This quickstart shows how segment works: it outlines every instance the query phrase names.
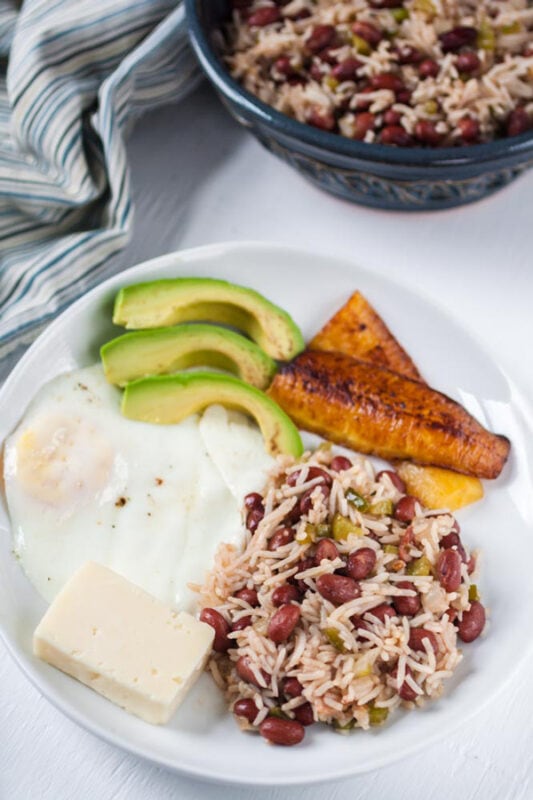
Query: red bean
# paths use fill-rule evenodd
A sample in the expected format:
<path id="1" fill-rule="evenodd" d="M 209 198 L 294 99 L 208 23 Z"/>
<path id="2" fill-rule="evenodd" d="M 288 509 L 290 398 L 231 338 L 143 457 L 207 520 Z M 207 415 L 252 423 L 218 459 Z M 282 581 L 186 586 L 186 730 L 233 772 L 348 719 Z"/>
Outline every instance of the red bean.
<path id="1" fill-rule="evenodd" d="M 276 6 L 266 6 L 258 9 L 248 17 L 248 25 L 256 27 L 263 27 L 279 21 L 281 17 L 281 14 L 279 10 Z"/>
<path id="2" fill-rule="evenodd" d="M 332 460 L 329 468 L 336 472 L 341 472 L 350 469 L 353 465 L 351 460 L 343 456 L 335 456 Z"/>
<path id="3" fill-rule="evenodd" d="M 244 506 L 249 510 L 255 509 L 264 511 L 263 498 L 261 494 L 254 492 L 246 495 L 244 499 Z"/>
<path id="4" fill-rule="evenodd" d="M 398 588 L 403 589 L 415 590 L 416 594 L 413 596 L 395 596 L 392 602 L 395 608 L 398 613 L 407 616 L 413 616 L 418 613 L 421 607 L 420 597 L 413 583 L 409 581 L 400 581 L 397 585 Z"/>
<path id="5" fill-rule="evenodd" d="M 401 104 L 408 105 L 411 101 L 412 92 L 408 89 L 403 89 L 403 90 L 396 92 L 396 101 Z"/>
<path id="6" fill-rule="evenodd" d="M 279 607 L 270 620 L 267 631 L 269 638 L 277 644 L 284 642 L 289 638 L 297 625 L 301 615 L 300 607 L 292 604 L 287 604 Z"/>
<path id="7" fill-rule="evenodd" d="M 256 590 L 245 587 L 235 593 L 234 597 L 243 600 L 251 606 L 254 607 L 258 605 L 258 596 Z"/>
<path id="8" fill-rule="evenodd" d="M 354 125 L 353 138 L 356 140 L 363 140 L 367 132 L 374 129 L 376 120 L 375 115 L 367 111 L 363 111 L 356 114 L 354 118 Z"/>
<path id="9" fill-rule="evenodd" d="M 457 625 L 458 629 L 458 634 L 462 641 L 466 643 L 474 641 L 481 633 L 485 627 L 486 619 L 486 615 L 484 607 L 479 601 L 472 601 L 471 605 L 469 610 L 463 612 L 462 619 Z"/>
<path id="10" fill-rule="evenodd" d="M 362 66 L 362 62 L 355 58 L 349 58 L 337 64 L 332 70 L 331 75 L 340 82 L 356 79 L 358 70 Z M 341 459 L 345 461 L 350 461 L 342 456 L 337 456 L 332 461 L 329 468 L 339 471 L 343 469 L 349 469 L 349 467 L 334 467 L 333 464 L 337 459 Z"/>
<path id="11" fill-rule="evenodd" d="M 241 698 L 234 703 L 233 712 L 236 716 L 243 717 L 251 724 L 253 724 L 258 712 L 255 702 L 250 698 Z"/>
<path id="12" fill-rule="evenodd" d="M 232 8 L 239 10 L 242 10 L 247 8 L 251 6 L 253 2 L 253 0 L 231 0 L 231 4 Z"/>
<path id="13" fill-rule="evenodd" d="M 314 508 L 313 496 L 317 489 L 323 496 L 324 500 L 329 499 L 330 487 L 326 485 L 320 484 L 318 486 L 312 487 L 302 494 L 299 503 L 299 508 L 301 515 L 306 514 Z"/>
<path id="14" fill-rule="evenodd" d="M 249 656 L 242 656 L 236 661 L 235 668 L 238 675 L 242 680 L 251 684 L 258 688 L 262 688 L 256 678 L 254 672 L 251 667 L 251 660 Z M 270 675 L 265 670 L 261 669 L 259 671 L 268 687 L 270 680 Z"/>
<path id="15" fill-rule="evenodd" d="M 375 46 L 380 42 L 383 37 L 383 32 L 369 22 L 356 21 L 352 26 L 353 33 L 363 39 L 371 45 Z"/>
<path id="16" fill-rule="evenodd" d="M 417 694 L 411 686 L 405 681 L 404 681 L 401 686 L 397 688 L 398 694 L 403 700 L 408 701 L 413 701 L 417 698 Z M 410 667 L 406 666 L 405 671 L 405 676 L 412 676 L 412 671 Z M 391 674 L 394 679 L 397 680 L 398 670 L 396 667 Z"/>
<path id="17" fill-rule="evenodd" d="M 292 698 L 297 697 L 302 695 L 303 689 L 302 685 L 297 678 L 293 677 L 289 677 L 284 680 L 282 687 L 283 694 L 287 697 Z"/>
<path id="18" fill-rule="evenodd" d="M 423 78 L 432 77 L 436 77 L 440 70 L 440 68 L 437 62 L 431 59 L 424 59 L 418 66 L 419 75 Z"/>
<path id="19" fill-rule="evenodd" d="M 296 565 L 298 571 L 295 575 L 305 571 L 315 566 L 314 558 L 309 556 L 300 560 Z M 304 594 L 309 588 L 305 581 L 301 579 L 296 579 L 294 576 L 289 579 L 291 583 L 294 583 L 301 593 Z"/>
<path id="20" fill-rule="evenodd" d="M 282 527 L 276 531 L 270 539 L 268 544 L 268 548 L 270 551 L 274 551 L 283 546 L 288 544 L 294 540 L 294 529 L 287 527 Z"/>
<path id="21" fill-rule="evenodd" d="M 422 143 L 434 146 L 438 145 L 442 140 L 442 134 L 437 131 L 435 122 L 425 119 L 421 119 L 416 122 L 414 130 L 415 135 Z"/>
<path id="22" fill-rule="evenodd" d="M 338 45 L 333 46 L 325 48 L 315 55 L 321 61 L 328 64 L 333 65 L 337 65 L 337 57 L 335 53 L 336 52 Z"/>
<path id="23" fill-rule="evenodd" d="M 401 121 L 402 115 L 401 113 L 392 109 L 389 109 L 384 112 L 383 117 L 383 122 L 385 126 L 394 126 L 398 125 Z M 376 480 L 380 480 L 378 476 L 385 474 L 396 474 L 383 471 L 376 475 Z M 405 491 L 405 487 L 404 489 L 399 491 Z M 401 483 L 403 484 L 403 480 Z M 398 488 L 398 486 L 394 485 Z"/>
<path id="24" fill-rule="evenodd" d="M 510 114 L 507 120 L 506 129 L 507 136 L 514 136 L 519 135 L 529 130 L 531 126 L 531 121 L 527 112 L 524 107 L 518 105 Z"/>
<path id="25" fill-rule="evenodd" d="M 364 547 L 350 553 L 347 562 L 347 572 L 349 576 L 355 580 L 362 580 L 368 577 L 374 569 L 376 562 L 376 553 L 372 548 Z"/>
<path id="26" fill-rule="evenodd" d="M 272 602 L 275 607 L 279 607 L 292 602 L 297 602 L 301 599 L 299 590 L 295 585 L 286 583 L 279 586 L 272 592 Z"/>
<path id="27" fill-rule="evenodd" d="M 437 562 L 436 569 L 437 576 L 440 583 L 447 593 L 457 591 L 461 583 L 461 558 L 458 552 L 452 549 L 444 549 L 440 554 Z"/>
<path id="28" fill-rule="evenodd" d="M 475 119 L 466 115 L 458 121 L 457 126 L 463 139 L 467 142 L 472 142 L 479 138 L 480 130 L 479 122 Z"/>
<path id="29" fill-rule="evenodd" d="M 398 554 L 403 561 L 407 563 L 413 559 L 410 553 L 410 549 L 412 542 L 413 544 L 414 536 L 413 528 L 410 525 L 406 530 L 402 536 L 400 540 Z"/>
<path id="30" fill-rule="evenodd" d="M 311 16 L 311 13 L 309 9 L 304 8 L 297 12 L 290 14 L 286 13 L 286 15 L 289 19 L 297 21 L 298 20 L 305 19 Z"/>
<path id="31" fill-rule="evenodd" d="M 268 741 L 274 744 L 285 746 L 292 746 L 298 744 L 303 740 L 305 733 L 305 729 L 299 722 L 275 717 L 267 717 L 259 727 L 260 734 Z"/>
<path id="32" fill-rule="evenodd" d="M 410 649 L 416 652 L 426 652 L 426 649 L 424 645 L 424 640 L 427 640 L 435 653 L 438 653 L 439 647 L 437 639 L 434 633 L 423 628 L 411 628 L 408 644 Z"/>
<path id="33" fill-rule="evenodd" d="M 369 631 L 370 627 L 369 623 L 362 619 L 362 617 L 358 615 L 354 615 L 350 617 L 351 623 L 356 631 Z M 361 639 L 364 641 L 369 641 L 364 637 L 355 636 L 357 639 Z"/>
<path id="34" fill-rule="evenodd" d="M 411 522 L 416 514 L 416 506 L 419 501 L 415 496 L 407 495 L 399 500 L 395 507 L 394 514 L 394 518 L 402 522 Z"/>
<path id="35" fill-rule="evenodd" d="M 466 552 L 461 542 L 459 535 L 454 530 L 440 540 L 440 545 L 441 549 L 447 549 L 456 548 L 456 549 L 464 563 L 467 563 L 468 560 Z"/>
<path id="36" fill-rule="evenodd" d="M 415 47 L 405 44 L 397 47 L 396 50 L 397 57 L 400 64 L 416 64 L 422 61 L 423 57 L 422 53 Z"/>
<path id="37" fill-rule="evenodd" d="M 360 596 L 361 592 L 359 584 L 350 577 L 332 574 L 325 574 L 318 577 L 316 584 L 318 592 L 326 599 L 335 605 L 341 605 Z"/>
<path id="38" fill-rule="evenodd" d="M 382 129 L 381 134 L 381 143 L 389 145 L 395 145 L 401 147 L 411 146 L 412 142 L 412 138 L 402 126 L 398 125 L 399 126 L 387 126 Z"/>
<path id="39" fill-rule="evenodd" d="M 295 718 L 301 725 L 305 726 L 309 726 L 315 722 L 312 705 L 308 701 L 294 709 L 294 714 Z"/>
<path id="40" fill-rule="evenodd" d="M 366 86 L 360 90 L 357 94 L 356 103 L 356 108 L 359 110 L 368 110 L 374 101 L 370 99 L 361 98 L 360 95 L 364 95 L 366 94 L 373 93 L 374 89 L 370 86 Z"/>
<path id="41" fill-rule="evenodd" d="M 324 131 L 332 131 L 336 125 L 336 121 L 333 113 L 320 109 L 316 108 L 311 110 L 307 118 L 307 123 Z"/>
<path id="42" fill-rule="evenodd" d="M 332 44 L 336 37 L 336 28 L 332 25 L 318 25 L 313 28 L 309 37 L 305 43 L 308 49 L 313 53 L 317 53 Z"/>
<path id="43" fill-rule="evenodd" d="M 395 92 L 401 91 L 404 87 L 402 80 L 396 74 L 384 72 L 373 76 L 370 79 L 370 84 L 373 89 L 378 90 L 386 89 Z"/>
<path id="44" fill-rule="evenodd" d="M 339 556 L 339 552 L 334 540 L 327 538 L 323 538 L 318 545 L 315 554 L 315 563 L 318 567 L 322 560 L 329 560 L 331 561 L 335 559 Z"/>
<path id="45" fill-rule="evenodd" d="M 232 624 L 232 629 L 231 627 L 232 632 L 240 631 L 250 626 L 252 622 L 252 618 L 249 614 L 240 618 Z"/>
<path id="46" fill-rule="evenodd" d="M 376 474 L 375 478 L 376 482 L 380 481 L 382 477 L 387 476 L 397 490 L 403 494 L 405 494 L 406 490 L 406 486 L 404 482 L 398 474 L 398 473 L 392 470 L 381 470 Z M 395 114 L 399 112 L 397 112 L 391 112 Z M 395 124 L 394 122 L 389 124 Z"/>
<path id="47" fill-rule="evenodd" d="M 396 612 L 392 605 L 385 603 L 381 604 L 365 612 L 377 618 L 383 623 L 385 623 L 386 619 L 391 617 L 396 616 Z"/>
<path id="48" fill-rule="evenodd" d="M 230 631 L 230 626 L 223 616 L 216 610 L 212 608 L 204 608 L 200 614 L 200 621 L 209 625 L 214 629 L 215 633 L 213 644 L 213 649 L 217 652 L 225 652 L 232 644 L 231 640 L 227 638 Z"/>
<path id="49" fill-rule="evenodd" d="M 287 78 L 297 75 L 297 73 L 289 58 L 286 56 L 280 56 L 274 63 L 274 68 L 276 72 Z"/>
<path id="50" fill-rule="evenodd" d="M 457 51 L 462 47 L 472 44 L 476 41 L 477 35 L 477 31 L 475 28 L 467 26 L 458 26 L 438 36 L 442 50 L 444 53 Z"/>
<path id="51" fill-rule="evenodd" d="M 332 477 L 324 470 L 318 467 L 312 466 L 308 468 L 307 475 L 304 482 L 321 478 L 319 485 L 322 483 L 330 487 L 332 483 Z M 286 481 L 287 485 L 291 486 L 295 486 L 302 471 L 301 470 L 297 470 L 288 474 Z"/>
<path id="52" fill-rule="evenodd" d="M 477 54 L 473 51 L 466 51 L 461 53 L 457 56 L 455 64 L 459 72 L 468 73 L 475 73 L 479 68 L 481 63 Z"/>
<path id="53" fill-rule="evenodd" d="M 246 518 L 246 526 L 251 533 L 254 533 L 264 516 L 264 510 L 258 509 L 252 509 L 248 514 Z"/>

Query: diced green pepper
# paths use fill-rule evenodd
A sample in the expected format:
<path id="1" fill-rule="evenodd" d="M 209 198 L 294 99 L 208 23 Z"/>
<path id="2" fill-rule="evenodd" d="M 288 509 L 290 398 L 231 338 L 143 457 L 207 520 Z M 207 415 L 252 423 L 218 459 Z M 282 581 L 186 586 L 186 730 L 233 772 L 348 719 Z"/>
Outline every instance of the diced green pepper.
<path id="1" fill-rule="evenodd" d="M 311 544 L 315 541 L 316 537 L 316 532 L 315 528 L 316 526 L 308 522 L 305 527 L 304 531 L 300 531 L 296 534 L 295 541 L 299 544 Z"/>
<path id="2" fill-rule="evenodd" d="M 346 647 L 338 629 L 333 627 L 329 627 L 323 630 L 326 637 L 329 641 L 339 652 L 344 653 L 348 650 Z"/>
<path id="3" fill-rule="evenodd" d="M 369 510 L 369 504 L 367 500 L 359 493 L 352 489 L 348 489 L 345 495 L 347 501 L 354 507 L 358 510 L 363 513 Z"/>
<path id="4" fill-rule="evenodd" d="M 422 556 L 414 560 L 409 563 L 406 570 L 407 574 L 415 576 L 429 576 L 432 572 L 432 567 L 431 563 L 426 556 Z"/>
<path id="5" fill-rule="evenodd" d="M 521 33 L 522 29 L 521 24 L 517 21 L 512 23 L 501 27 L 501 33 L 505 35 L 509 35 Z"/>
<path id="6" fill-rule="evenodd" d="M 339 85 L 339 81 L 333 76 L 332 75 L 328 75 L 325 80 L 326 85 L 332 90 L 335 90 L 338 86 Z"/>
<path id="7" fill-rule="evenodd" d="M 395 545 L 389 544 L 387 544 L 383 546 L 384 553 L 398 555 L 399 553 L 399 547 Z"/>
<path id="8" fill-rule="evenodd" d="M 487 51 L 494 51 L 496 47 L 496 36 L 494 30 L 489 22 L 485 19 L 481 21 L 481 22 L 478 28 L 477 41 L 477 47 Z"/>
<path id="9" fill-rule="evenodd" d="M 389 713 L 389 709 L 382 707 L 376 707 L 371 704 L 368 709 L 369 721 L 371 726 L 378 726 L 383 724 L 387 720 Z"/>
<path id="10" fill-rule="evenodd" d="M 356 723 L 356 719 L 352 719 L 347 722 L 343 724 L 340 723 L 336 720 L 333 721 L 333 727 L 338 730 L 343 731 L 347 731 L 351 730 L 355 727 Z"/>
<path id="11" fill-rule="evenodd" d="M 351 38 L 352 38 L 352 44 L 359 54 L 367 56 L 371 54 L 372 50 L 371 45 L 364 39 L 356 34 L 353 34 Z"/>
<path id="12" fill-rule="evenodd" d="M 290 717 L 279 707 L 273 707 L 268 711 L 268 716 L 273 717 L 275 717 L 281 719 L 290 719 Z"/>
<path id="13" fill-rule="evenodd" d="M 480 597 L 477 587 L 474 583 L 469 586 L 468 598 L 470 602 L 477 601 L 479 601 Z"/>
<path id="14" fill-rule="evenodd" d="M 433 115 L 437 113 L 439 109 L 438 103 L 434 100 L 430 100 L 425 103 L 424 107 L 424 111 L 428 114 Z"/>
<path id="15" fill-rule="evenodd" d="M 385 499 L 377 502 L 370 505 L 369 512 L 374 515 L 381 516 L 391 516 L 394 510 L 394 505 L 393 501 L 389 499 Z"/>
<path id="16" fill-rule="evenodd" d="M 337 541 L 344 541 L 352 534 L 359 536 L 363 536 L 364 532 L 361 527 L 354 525 L 349 518 L 345 517 L 338 513 L 336 513 L 333 518 L 332 527 L 333 538 Z"/>
<path id="17" fill-rule="evenodd" d="M 409 12 L 406 8 L 400 7 L 398 8 L 394 8 L 390 10 L 390 12 L 396 22 L 399 24 L 409 17 Z"/>

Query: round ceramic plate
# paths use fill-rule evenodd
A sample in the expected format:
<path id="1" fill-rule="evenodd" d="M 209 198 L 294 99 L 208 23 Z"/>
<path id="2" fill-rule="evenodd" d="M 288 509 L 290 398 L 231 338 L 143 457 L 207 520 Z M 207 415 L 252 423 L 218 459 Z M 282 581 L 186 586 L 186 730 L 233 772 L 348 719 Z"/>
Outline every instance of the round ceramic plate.
<path id="1" fill-rule="evenodd" d="M 111 323 L 112 302 L 118 287 L 134 282 L 169 276 L 212 276 L 251 286 L 288 310 L 299 324 L 308 340 L 357 287 L 362 290 L 412 357 L 429 383 L 458 400 L 488 428 L 507 435 L 512 441 L 512 456 L 500 479 L 486 484 L 485 500 L 458 513 L 466 544 L 483 549 L 481 592 L 492 614 L 486 637 L 464 648 L 465 657 L 441 700 L 413 713 L 396 713 L 383 728 L 341 736 L 320 725 L 308 729 L 304 744 L 295 748 L 268 747 L 260 736 L 241 733 L 207 674 L 202 677 L 168 726 L 153 727 L 126 713 L 82 685 L 33 657 L 31 636 L 46 606 L 24 575 L 12 553 L 8 516 L 3 497 L 0 509 L 0 626 L 6 645 L 22 669 L 45 696 L 71 718 L 108 741 L 155 762 L 203 779 L 250 784 L 291 784 L 331 780 L 379 768 L 440 738 L 480 709 L 510 677 L 527 654 L 533 596 L 530 566 L 533 562 L 531 466 L 533 436 L 523 420 L 515 387 L 465 331 L 423 297 L 353 265 L 281 247 L 252 244 L 221 244 L 169 255 L 136 267 L 109 280 L 77 302 L 45 331 L 17 366 L 0 393 L 0 442 L 14 428 L 29 401 L 42 384 L 59 373 L 97 361 L 99 346 L 118 332 Z"/>

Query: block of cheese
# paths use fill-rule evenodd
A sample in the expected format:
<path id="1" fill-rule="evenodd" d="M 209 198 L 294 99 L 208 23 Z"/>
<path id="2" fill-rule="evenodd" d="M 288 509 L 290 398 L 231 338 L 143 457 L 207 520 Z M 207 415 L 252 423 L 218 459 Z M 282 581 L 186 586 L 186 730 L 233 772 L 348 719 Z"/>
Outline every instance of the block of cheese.
<path id="1" fill-rule="evenodd" d="M 33 641 L 34 653 L 45 661 L 82 682 L 113 702 L 150 723 L 163 724 L 167 722 L 200 674 L 210 653 L 214 635 L 213 629 L 186 613 L 172 610 L 140 588 L 106 567 L 93 562 L 87 562 L 71 578 L 57 596 L 35 631 Z"/>

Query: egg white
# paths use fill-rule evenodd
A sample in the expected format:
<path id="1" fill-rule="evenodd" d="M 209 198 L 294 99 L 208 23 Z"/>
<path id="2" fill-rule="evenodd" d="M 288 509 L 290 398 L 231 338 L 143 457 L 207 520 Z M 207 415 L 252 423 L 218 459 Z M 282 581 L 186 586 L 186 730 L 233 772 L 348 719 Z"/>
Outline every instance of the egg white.
<path id="1" fill-rule="evenodd" d="M 74 571 L 89 559 L 109 566 L 166 603 L 194 611 L 195 595 L 186 584 L 202 582 L 220 542 L 240 543 L 243 535 L 241 508 L 244 494 L 260 489 L 274 460 L 266 454 L 259 430 L 244 417 L 215 406 L 176 425 L 155 425 L 127 420 L 120 414 L 120 392 L 106 382 L 100 364 L 59 376 L 40 389 L 17 429 L 5 443 L 4 460 L 5 490 L 13 532 L 14 550 L 29 578 L 46 601 L 51 602 Z"/>

